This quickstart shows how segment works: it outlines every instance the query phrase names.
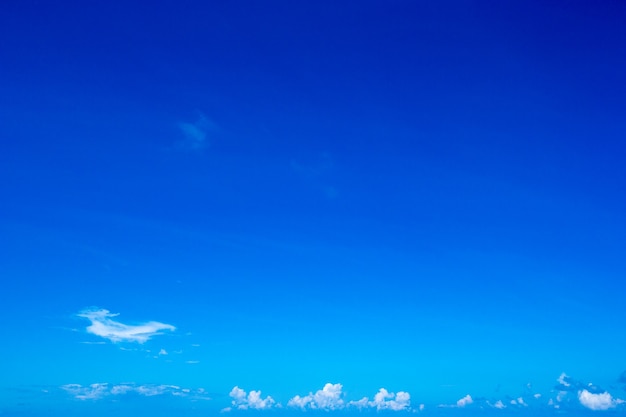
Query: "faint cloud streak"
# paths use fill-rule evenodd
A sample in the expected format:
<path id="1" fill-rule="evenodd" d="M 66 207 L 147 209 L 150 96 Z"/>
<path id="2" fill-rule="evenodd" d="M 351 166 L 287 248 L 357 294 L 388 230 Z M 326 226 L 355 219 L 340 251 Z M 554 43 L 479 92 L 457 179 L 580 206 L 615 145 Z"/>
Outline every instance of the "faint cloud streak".
<path id="1" fill-rule="evenodd" d="M 191 151 L 199 151 L 206 148 L 210 145 L 209 138 L 209 132 L 216 130 L 216 125 L 201 113 L 194 123 L 182 122 L 178 123 L 178 127 L 183 137 L 176 145 L 179 149 Z"/>

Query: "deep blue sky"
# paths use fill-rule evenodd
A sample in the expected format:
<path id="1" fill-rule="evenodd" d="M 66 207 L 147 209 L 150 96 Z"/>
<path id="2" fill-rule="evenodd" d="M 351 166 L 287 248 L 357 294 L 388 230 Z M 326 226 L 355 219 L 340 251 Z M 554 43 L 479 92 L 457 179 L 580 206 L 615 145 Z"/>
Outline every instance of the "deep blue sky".
<path id="1" fill-rule="evenodd" d="M 5 412 L 40 409 L 94 413 L 113 404 L 112 386 L 130 382 L 145 405 L 190 412 L 193 395 L 212 397 L 201 406 L 214 411 L 230 405 L 232 387 L 264 391 L 286 407 L 290 398 L 319 390 L 328 382 L 342 384 L 344 402 L 372 396 L 380 389 L 410 392 L 412 409 L 453 403 L 470 393 L 476 407 L 493 405 L 523 396 L 534 408 L 584 410 L 584 390 L 593 395 L 609 393 L 616 409 L 625 396 L 626 296 L 626 4 L 621 1 L 344 1 L 247 1 L 71 2 L 8 1 L 0 5 L 0 258 L 2 327 L 0 381 Z M 174 326 L 139 341 L 91 330 L 88 316 L 131 325 L 149 322 Z M 108 382 L 108 394 L 80 400 L 81 387 Z M 164 385 L 192 390 L 148 396 L 138 388 Z M 564 371 L 575 383 L 556 382 Z"/>

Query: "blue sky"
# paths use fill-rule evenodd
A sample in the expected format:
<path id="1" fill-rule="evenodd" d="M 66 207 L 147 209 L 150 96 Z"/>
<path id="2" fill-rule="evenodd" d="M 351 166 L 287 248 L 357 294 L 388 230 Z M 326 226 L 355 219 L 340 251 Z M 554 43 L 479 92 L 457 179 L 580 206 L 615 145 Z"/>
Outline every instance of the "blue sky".
<path id="1" fill-rule="evenodd" d="M 451 415 L 566 412 L 573 414 L 602 410 L 608 415 L 626 410 L 626 334 L 624 330 L 626 277 L 626 121 L 626 7 L 623 2 L 455 1 L 239 1 L 60 3 L 9 0 L 0 7 L 0 176 L 0 255 L 2 335 L 0 354 L 0 412 L 10 415 L 131 415 L 142 409 L 156 414 L 203 415 L 217 412 L 299 414 L 304 410 L 386 413 L 394 411 Z"/>

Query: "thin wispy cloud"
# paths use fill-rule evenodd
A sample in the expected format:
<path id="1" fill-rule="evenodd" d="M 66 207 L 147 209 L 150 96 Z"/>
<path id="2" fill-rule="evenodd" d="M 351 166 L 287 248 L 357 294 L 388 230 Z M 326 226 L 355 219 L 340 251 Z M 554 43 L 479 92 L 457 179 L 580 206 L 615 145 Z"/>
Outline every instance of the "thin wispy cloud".
<path id="1" fill-rule="evenodd" d="M 207 400 L 210 399 L 203 388 L 195 389 L 184 388 L 174 385 L 152 385 L 146 384 L 142 385 L 125 383 L 125 384 L 96 383 L 84 386 L 79 384 L 68 384 L 61 386 L 61 389 L 68 393 L 76 399 L 81 400 L 99 400 L 106 397 L 134 394 L 146 397 L 151 397 L 165 395 L 170 395 L 178 397 L 189 397 L 193 399 L 203 399 Z"/>
<path id="2" fill-rule="evenodd" d="M 183 138 L 177 142 L 177 147 L 182 150 L 197 151 L 207 148 L 210 144 L 209 136 L 211 132 L 216 130 L 216 125 L 201 113 L 194 122 L 182 122 L 178 123 L 178 128 Z"/>
<path id="3" fill-rule="evenodd" d="M 151 321 L 135 325 L 127 324 L 114 320 L 119 314 L 110 313 L 107 309 L 85 309 L 76 315 L 79 317 L 87 319 L 92 323 L 85 329 L 89 333 L 107 339 L 114 343 L 121 342 L 128 342 L 145 343 L 153 337 L 161 334 L 165 331 L 176 331 L 176 326 L 155 321 Z"/>

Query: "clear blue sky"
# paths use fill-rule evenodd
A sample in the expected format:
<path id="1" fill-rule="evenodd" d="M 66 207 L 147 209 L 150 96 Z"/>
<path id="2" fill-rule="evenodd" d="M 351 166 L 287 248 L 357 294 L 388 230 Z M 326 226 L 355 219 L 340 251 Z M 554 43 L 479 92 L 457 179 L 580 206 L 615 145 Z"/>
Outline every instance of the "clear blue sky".
<path id="1" fill-rule="evenodd" d="M 474 410 L 583 413 L 591 408 L 611 413 L 626 409 L 626 301 L 626 4 L 622 1 L 204 1 L 110 2 L 7 0 L 0 7 L 0 315 L 0 411 L 10 415 L 133 415 L 138 409 L 180 415 L 204 415 L 230 408 L 232 413 L 300 414 L 302 409 L 335 409 L 336 414 L 379 409 L 462 416 Z"/>

